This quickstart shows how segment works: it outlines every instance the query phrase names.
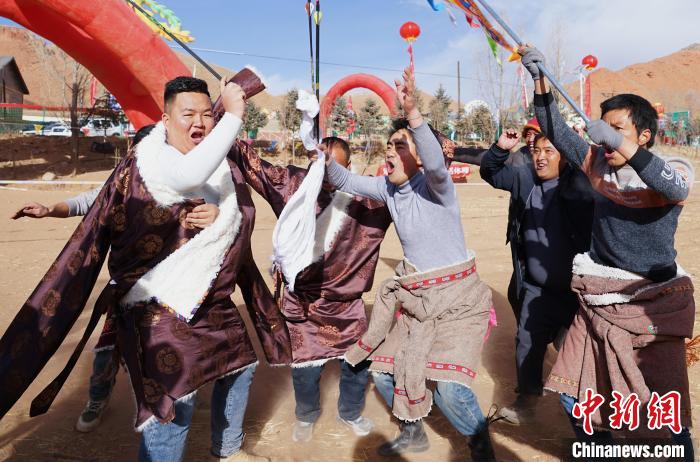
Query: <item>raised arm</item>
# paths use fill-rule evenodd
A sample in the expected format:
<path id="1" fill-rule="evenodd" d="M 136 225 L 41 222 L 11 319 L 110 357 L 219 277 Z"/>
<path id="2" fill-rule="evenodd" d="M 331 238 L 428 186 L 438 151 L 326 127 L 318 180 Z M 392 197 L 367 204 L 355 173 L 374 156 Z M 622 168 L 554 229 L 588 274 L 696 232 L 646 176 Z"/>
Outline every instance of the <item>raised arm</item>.
<path id="1" fill-rule="evenodd" d="M 480 148 L 456 147 L 454 151 L 454 155 L 452 160 L 457 162 L 466 163 L 479 166 L 488 150 Z"/>
<path id="2" fill-rule="evenodd" d="M 671 202 L 681 202 L 687 198 L 691 187 L 694 181 L 694 168 L 687 160 L 680 158 L 673 158 L 666 161 L 660 157 L 643 148 L 639 148 L 634 156 L 629 159 L 628 164 L 634 169 L 645 184 L 662 195 Z"/>
<path id="3" fill-rule="evenodd" d="M 484 155 L 481 162 L 480 175 L 485 181 L 495 188 L 503 190 L 512 191 L 514 187 L 518 169 L 527 168 L 532 168 L 528 165 L 521 167 L 515 167 L 505 164 L 510 154 L 510 150 L 516 146 L 519 140 L 519 134 L 513 129 L 507 129 Z"/>
<path id="4" fill-rule="evenodd" d="M 238 140 L 230 151 L 229 157 L 237 163 L 247 183 L 270 204 L 276 215 L 280 214 L 286 203 L 294 192 L 290 188 L 296 188 L 306 175 L 307 171 L 293 165 L 285 166 L 276 166 L 260 158 L 255 150 L 250 145 Z M 298 177 L 300 181 L 291 181 Z"/>
<path id="5" fill-rule="evenodd" d="M 387 186 L 387 181 L 385 177 L 374 177 L 357 175 L 350 172 L 332 159 L 326 165 L 326 177 L 329 183 L 338 190 L 351 194 L 365 197 L 382 202 L 386 203 L 388 195 Z"/>

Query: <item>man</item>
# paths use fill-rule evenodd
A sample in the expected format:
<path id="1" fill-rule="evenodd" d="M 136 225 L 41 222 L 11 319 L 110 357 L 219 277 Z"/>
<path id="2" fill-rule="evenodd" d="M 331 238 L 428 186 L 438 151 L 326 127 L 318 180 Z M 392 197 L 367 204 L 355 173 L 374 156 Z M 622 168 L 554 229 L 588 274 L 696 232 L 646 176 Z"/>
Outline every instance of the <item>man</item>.
<path id="1" fill-rule="evenodd" d="M 251 262 L 250 239 L 254 218 L 254 207 L 238 167 L 226 157 L 240 128 L 245 107 L 243 91 L 233 83 L 220 86 L 225 113 L 215 128 L 207 83 L 190 77 L 178 77 L 165 85 L 163 121 L 119 164 L 61 254 L 0 340 L 0 380 L 4 392 L 0 398 L 0 415 L 4 415 L 22 394 L 60 344 L 84 306 L 110 245 L 109 269 L 112 282 L 100 296 L 85 333 L 64 371 L 32 403 L 31 415 L 45 413 L 66 378 L 102 312 L 112 306 L 117 316 L 117 345 L 127 367 L 137 403 L 136 428 L 144 433 L 138 457 L 143 461 L 181 461 L 197 389 L 214 380 L 212 400 L 212 457 L 230 460 L 263 460 L 241 451 L 243 417 L 256 360 L 254 350 L 243 323 L 230 297 L 236 282 L 245 282 L 244 298 L 265 287 Z M 273 305 L 261 303 L 252 318 L 269 362 L 283 364 L 289 360 L 289 337 Z M 212 225 L 201 231 L 187 225 L 185 216 L 197 205 L 205 201 L 219 205 L 220 214 Z"/>
<path id="2" fill-rule="evenodd" d="M 91 375 L 89 379 L 89 399 L 74 428 L 80 432 L 85 433 L 93 431 L 101 422 L 103 414 L 109 402 L 119 368 L 118 353 L 115 349 L 116 340 L 113 319 L 113 313 L 108 312 L 100 337 L 96 346 Z M 13 220 L 21 217 L 38 218 L 52 217 L 59 218 L 65 218 L 85 215 L 93 204 L 103 186 L 100 186 L 91 190 L 52 205 L 48 206 L 35 202 L 30 202 L 24 205 L 12 216 Z M 202 229 L 212 224 L 218 215 L 220 209 L 214 204 L 203 204 L 196 207 L 186 215 L 185 224 Z M 156 126 L 151 124 L 143 127 L 135 134 L 133 142 L 134 147 Z"/>
<path id="3" fill-rule="evenodd" d="M 508 288 L 507 297 L 516 319 L 519 319 L 521 307 L 520 304 L 519 291 L 520 291 L 516 277 L 518 262 L 514 246 L 514 241 L 517 237 L 516 224 L 516 219 L 517 211 L 519 207 L 512 195 L 509 202 L 508 217 L 506 235 L 506 244 L 511 244 L 511 250 L 513 266 L 513 273 Z M 531 118 L 523 127 L 521 134 L 523 145 L 520 149 L 507 157 L 505 165 L 514 167 L 518 167 L 532 164 L 531 153 L 536 135 L 542 133 L 536 118 Z M 475 165 L 481 165 L 482 160 L 487 151 L 479 148 L 465 148 L 463 147 L 454 149 L 454 161 L 467 163 Z"/>
<path id="4" fill-rule="evenodd" d="M 545 60 L 540 52 L 532 47 L 521 47 L 522 62 L 535 80 L 535 111 L 543 131 L 571 164 L 586 174 L 596 192 L 590 252 L 576 256 L 573 269 L 572 289 L 577 293 L 580 306 L 545 387 L 559 392 L 566 411 L 572 416 L 578 400 L 584 401 L 587 388 L 603 396 L 607 403 L 591 415 L 591 424 L 598 429 L 610 428 L 612 392 L 617 390 L 625 399 L 635 393 L 642 406 L 653 406 L 655 397 L 677 392 L 679 427 L 673 429 L 672 438 L 685 447 L 685 460 L 695 460 L 688 428 L 691 424 L 691 411 L 684 338 L 692 336 L 695 313 L 692 281 L 675 262 L 674 238 L 680 214 L 694 179 L 694 169 L 687 160 L 680 158 L 663 159 L 651 153 L 657 129 L 657 115 L 652 105 L 640 96 L 628 94 L 614 96 L 601 104 L 602 120 L 591 121 L 587 127 L 588 135 L 595 145 L 590 146 L 566 125 L 538 67 Z M 580 427 L 574 426 L 578 437 L 587 437 Z"/>
<path id="5" fill-rule="evenodd" d="M 314 424 L 320 415 L 320 378 L 323 366 L 329 360 L 342 358 L 348 348 L 354 344 L 366 330 L 367 322 L 362 294 L 371 289 L 379 254 L 380 245 L 391 220 L 387 208 L 381 203 L 337 191 L 325 183 L 317 198 L 316 241 L 313 263 L 297 275 L 293 293 L 285 286 L 280 305 L 292 340 L 292 374 L 296 403 L 296 420 L 292 433 L 293 441 L 306 442 L 312 438 Z M 240 143 L 235 157 L 247 181 L 270 205 L 278 217 L 307 174 L 308 170 L 291 165 L 285 167 L 273 165 L 259 158 L 255 151 Z M 372 428 L 372 422 L 361 415 L 365 401 L 365 392 L 368 379 L 367 362 L 354 367 L 341 359 L 340 395 L 338 402 L 338 418 L 359 436 L 368 435 Z M 350 165 L 350 148 L 344 140 L 330 136 L 322 141 L 330 156 L 346 168 Z"/>
<path id="6" fill-rule="evenodd" d="M 480 171 L 482 178 L 494 187 L 511 192 L 512 216 L 512 233 L 510 237 L 514 268 L 511 280 L 516 289 L 517 304 L 520 308 L 517 319 L 516 350 L 517 398 L 513 406 L 501 408 L 500 413 L 507 422 L 518 425 L 532 420 L 537 402 L 543 391 L 542 372 L 547 346 L 555 340 L 562 329 L 567 329 L 578 307 L 578 302 L 570 288 L 572 263 L 575 255 L 589 249 L 592 217 L 592 192 L 588 181 L 582 173 L 570 166 L 546 137 L 538 134 L 534 140 L 531 161 L 518 166 L 506 164 L 511 152 L 518 142 L 518 134 L 513 130 L 506 130 L 483 158 Z"/>
<path id="7" fill-rule="evenodd" d="M 425 451 L 429 445 L 421 420 L 428 415 L 433 402 L 433 395 L 426 385 L 426 380 L 436 381 L 435 402 L 458 431 L 469 438 L 473 461 L 495 461 L 488 433 L 488 424 L 469 385 L 475 376 L 490 317 L 491 292 L 476 274 L 473 253 L 466 249 L 455 187 L 445 165 L 442 147 L 418 110 L 415 98 L 415 84 L 412 71 L 404 70 L 404 83 L 396 82 L 398 96 L 407 118 L 390 137 L 386 151 L 387 177 L 364 177 L 352 174 L 330 158 L 327 170 L 328 181 L 338 190 L 367 197 L 387 204 L 404 251 L 404 260 L 397 265 L 395 277 L 383 282 L 378 291 L 367 332 L 344 356 L 353 365 L 369 357 L 377 388 L 401 422 L 401 433 L 397 439 L 381 446 L 378 453 L 388 456 L 407 451 Z"/>

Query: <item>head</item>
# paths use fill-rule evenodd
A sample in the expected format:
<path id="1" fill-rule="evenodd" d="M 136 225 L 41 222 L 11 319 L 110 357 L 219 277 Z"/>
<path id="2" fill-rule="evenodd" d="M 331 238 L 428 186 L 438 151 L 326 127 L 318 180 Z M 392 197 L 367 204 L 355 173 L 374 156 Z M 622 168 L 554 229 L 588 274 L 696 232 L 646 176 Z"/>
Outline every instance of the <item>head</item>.
<path id="1" fill-rule="evenodd" d="M 418 156 L 415 144 L 406 119 L 398 119 L 393 121 L 385 155 L 386 166 L 389 180 L 392 184 L 399 185 L 404 183 L 414 176 L 419 170 L 422 165 Z"/>
<path id="2" fill-rule="evenodd" d="M 628 140 L 633 142 L 642 147 L 649 148 L 653 146 L 658 126 L 657 120 L 658 114 L 649 101 L 637 95 L 631 94 L 620 94 L 606 100 L 601 105 L 601 118 L 620 133 Z M 610 166 L 619 167 L 626 163 L 626 159 L 616 151 L 606 152 L 607 161 Z"/>
<path id="3" fill-rule="evenodd" d="M 322 140 L 321 144 L 326 147 L 326 154 L 334 159 L 339 164 L 349 170 L 351 163 L 351 152 L 350 147 L 346 141 L 337 137 L 327 137 Z M 333 187 L 328 183 L 324 182 L 322 187 L 327 191 L 332 191 Z"/>
<path id="4" fill-rule="evenodd" d="M 164 95 L 164 111 L 162 118 L 166 131 L 166 139 L 168 143 L 184 154 L 190 151 L 204 139 L 211 131 L 214 125 L 211 100 L 206 82 L 200 79 L 182 76 L 174 79 L 166 83 Z"/>
<path id="5" fill-rule="evenodd" d="M 541 134 L 535 135 L 534 144 L 531 154 L 536 174 L 540 180 L 545 181 L 557 178 L 566 165 L 566 160 L 561 156 L 559 152 L 552 144 L 548 138 Z"/>
<path id="6" fill-rule="evenodd" d="M 523 126 L 522 137 L 524 143 L 533 150 L 536 135 L 541 134 L 541 130 L 538 123 L 537 119 L 533 117 Z"/>
<path id="7" fill-rule="evenodd" d="M 133 146 L 135 146 L 139 144 L 145 137 L 149 135 L 151 131 L 155 128 L 155 124 L 150 124 L 142 127 L 135 133 L 133 140 Z"/>

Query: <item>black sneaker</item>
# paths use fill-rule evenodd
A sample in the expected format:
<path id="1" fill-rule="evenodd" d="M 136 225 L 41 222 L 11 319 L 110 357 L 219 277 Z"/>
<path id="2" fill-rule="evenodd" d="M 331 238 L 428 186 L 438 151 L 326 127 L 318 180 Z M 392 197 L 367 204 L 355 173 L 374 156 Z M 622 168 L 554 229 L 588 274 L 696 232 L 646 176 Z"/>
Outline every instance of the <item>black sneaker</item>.
<path id="1" fill-rule="evenodd" d="M 109 401 L 109 398 L 101 401 L 89 401 L 80 416 L 76 424 L 75 429 L 80 432 L 85 433 L 93 431 L 101 422 L 102 417 Z"/>
<path id="2" fill-rule="evenodd" d="M 397 438 L 392 441 L 387 442 L 381 445 L 377 450 L 378 454 L 385 457 L 395 456 L 404 452 L 423 452 L 429 449 L 430 445 L 422 423 L 421 421 L 408 423 L 400 422 L 400 433 Z"/>

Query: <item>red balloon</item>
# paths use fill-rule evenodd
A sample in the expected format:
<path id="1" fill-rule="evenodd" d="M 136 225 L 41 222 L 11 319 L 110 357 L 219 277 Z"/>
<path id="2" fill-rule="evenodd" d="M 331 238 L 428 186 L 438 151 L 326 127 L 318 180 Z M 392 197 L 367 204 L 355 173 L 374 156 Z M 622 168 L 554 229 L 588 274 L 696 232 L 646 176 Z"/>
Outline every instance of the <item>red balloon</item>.
<path id="1" fill-rule="evenodd" d="M 595 56 L 591 55 L 587 55 L 582 59 L 581 63 L 586 69 L 591 70 L 597 67 L 598 63 L 598 59 Z"/>
<path id="2" fill-rule="evenodd" d="M 403 24 L 400 29 L 400 33 L 401 37 L 405 40 L 409 42 L 415 41 L 420 34 L 420 27 L 415 23 L 410 21 Z"/>

